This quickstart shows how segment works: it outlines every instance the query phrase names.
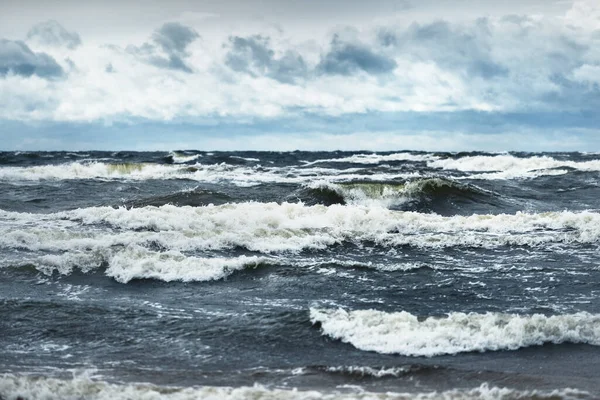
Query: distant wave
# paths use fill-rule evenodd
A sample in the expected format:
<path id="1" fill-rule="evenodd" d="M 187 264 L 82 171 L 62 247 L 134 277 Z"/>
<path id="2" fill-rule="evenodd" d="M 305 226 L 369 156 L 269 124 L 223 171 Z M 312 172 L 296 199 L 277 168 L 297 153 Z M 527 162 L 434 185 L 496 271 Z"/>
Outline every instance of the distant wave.
<path id="1" fill-rule="evenodd" d="M 82 161 L 56 165 L 48 165 L 25 167 L 8 167 L 0 168 L 0 180 L 59 180 L 82 179 L 135 179 L 168 178 L 184 170 L 180 167 L 169 165 L 149 163 L 107 163 L 95 161 L 85 162 Z"/>
<path id="2" fill-rule="evenodd" d="M 451 313 L 446 317 L 431 317 L 421 320 L 407 312 L 389 313 L 371 310 L 346 311 L 342 309 L 322 309 L 310 308 L 310 317 L 313 324 L 318 323 L 325 335 L 351 344 L 361 350 L 398 354 L 408 356 L 430 356 L 478 351 L 515 350 L 519 348 L 550 343 L 556 344 L 566 342 L 600 345 L 600 316 L 582 312 L 574 314 L 547 316 L 538 314 L 526 315 L 492 313 L 480 314 Z"/>
<path id="3" fill-rule="evenodd" d="M 429 161 L 427 165 L 432 168 L 440 168 L 446 170 L 455 170 L 465 172 L 482 172 L 468 177 L 472 179 L 499 179 L 530 178 L 547 175 L 560 175 L 568 173 L 569 169 L 573 169 L 583 171 L 600 171 L 600 160 L 578 161 L 565 161 L 546 156 L 516 157 L 512 155 L 496 155 L 492 156 L 484 155 L 466 156 L 459 158 L 448 158 Z"/>
<path id="4" fill-rule="evenodd" d="M 307 166 L 319 163 L 345 163 L 368 164 L 378 164 L 384 162 L 391 162 L 404 161 L 419 162 L 436 160 L 440 157 L 432 154 L 417 154 L 406 152 L 401 153 L 387 154 L 378 154 L 374 153 L 366 154 L 358 154 L 346 157 L 337 158 L 323 159 L 305 163 L 306 167 Z"/>
<path id="5" fill-rule="evenodd" d="M 240 400 L 244 399 L 267 400 L 277 399 L 287 400 L 417 400 L 452 399 L 473 400 L 478 399 L 501 400 L 539 400 L 563 398 L 592 399 L 589 393 L 572 389 L 565 389 L 550 391 L 520 391 L 508 388 L 490 387 L 487 383 L 472 389 L 456 389 L 440 392 L 408 393 L 377 393 L 362 391 L 334 390 L 323 392 L 316 390 L 274 389 L 257 385 L 250 387 L 219 387 L 215 386 L 189 387 L 161 386 L 143 383 L 127 384 L 116 384 L 94 379 L 84 373 L 67 380 L 27 375 L 0 374 L 0 397 L 10 400 L 17 399 L 25 400 L 42 398 L 48 400 L 83 398 L 93 400 L 112 399 L 116 400 L 133 399 L 157 399 L 182 400 L 202 399 L 207 400 Z"/>
<path id="6" fill-rule="evenodd" d="M 199 158 L 203 156 L 200 154 L 190 154 L 183 152 L 179 152 L 173 151 L 168 154 L 167 158 L 168 158 L 174 163 L 178 164 L 185 163 L 197 160 Z"/>
<path id="7" fill-rule="evenodd" d="M 97 161 L 77 161 L 63 164 L 22 167 L 0 167 L 0 180 L 11 181 L 70 180 L 78 179 L 125 180 L 170 179 L 184 179 L 214 183 L 228 182 L 241 187 L 257 185 L 264 183 L 304 183 L 312 181 L 316 178 L 343 181 L 364 179 L 365 175 L 359 174 L 357 169 L 342 170 L 322 168 L 272 167 L 233 165 L 224 163 L 216 164 L 169 164 L 147 163 L 108 163 Z M 400 177 L 413 177 L 419 175 L 414 173 L 406 174 L 390 173 L 369 174 L 369 179 L 378 181 L 394 179 Z"/>

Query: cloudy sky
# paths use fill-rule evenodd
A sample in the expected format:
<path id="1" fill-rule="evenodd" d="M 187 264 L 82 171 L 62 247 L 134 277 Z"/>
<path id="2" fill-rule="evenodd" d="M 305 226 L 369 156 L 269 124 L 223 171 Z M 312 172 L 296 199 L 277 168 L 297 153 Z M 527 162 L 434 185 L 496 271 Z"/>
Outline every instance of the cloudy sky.
<path id="1" fill-rule="evenodd" d="M 352 150 L 565 150 L 600 151 L 600 2 L 596 0 L 369 0 L 267 0 L 81 1 L 1 0 L 0 5 L 0 150 L 179 149 L 238 150 Z"/>

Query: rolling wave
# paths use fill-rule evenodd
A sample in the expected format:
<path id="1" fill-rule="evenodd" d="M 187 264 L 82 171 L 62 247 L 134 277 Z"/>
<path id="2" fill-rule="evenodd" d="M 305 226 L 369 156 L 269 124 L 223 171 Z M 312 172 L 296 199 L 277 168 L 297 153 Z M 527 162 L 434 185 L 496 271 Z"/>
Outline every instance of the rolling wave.
<path id="1" fill-rule="evenodd" d="M 304 166 L 307 166 L 319 163 L 344 163 L 367 164 L 378 164 L 384 162 L 395 162 L 402 161 L 419 162 L 430 161 L 439 159 L 438 156 L 431 154 L 418 154 L 406 152 L 401 153 L 387 154 L 379 154 L 375 153 L 367 154 L 356 154 L 351 156 L 338 158 L 322 159 L 310 162 L 306 162 Z"/>
<path id="2" fill-rule="evenodd" d="M 346 311 L 342 309 L 322 309 L 310 308 L 310 317 L 313 324 L 319 324 L 324 334 L 350 344 L 361 350 L 409 356 L 423 356 L 430 357 L 439 355 L 478 351 L 516 350 L 520 348 L 548 343 L 583 343 L 600 346 L 600 316 L 582 312 L 574 314 L 547 316 L 538 314 L 526 315 L 492 313 L 480 314 L 451 313 L 446 317 L 437 318 L 431 317 L 421 320 L 407 312 L 389 313 L 371 310 Z"/>
<path id="3" fill-rule="evenodd" d="M 563 160 L 558 160 L 552 157 L 548 156 L 517 157 L 512 155 L 496 155 L 492 156 L 484 155 L 479 155 L 475 156 L 466 156 L 459 158 L 448 158 L 429 161 L 427 165 L 432 168 L 438 168 L 446 170 L 454 170 L 464 172 L 479 172 L 481 173 L 468 176 L 468 178 L 475 179 L 501 179 L 530 178 L 547 175 L 560 175 L 568 173 L 569 170 L 592 171 L 600 171 L 600 160 L 577 161 Z"/>
<path id="4" fill-rule="evenodd" d="M 215 206 L 195 207 L 166 205 L 159 207 L 126 208 L 94 207 L 50 214 L 35 214 L 0 211 L 0 246 L 33 250 L 64 251 L 120 245 L 155 243 L 163 248 L 181 251 L 198 250 L 216 250 L 242 248 L 263 253 L 294 252 L 323 249 L 346 242 L 361 244 L 369 243 L 386 248 L 401 246 L 413 246 L 421 248 L 525 246 L 544 246 L 555 243 L 596 243 L 600 238 L 600 214 L 595 212 L 553 212 L 533 214 L 519 212 L 514 214 L 456 216 L 446 217 L 434 214 L 396 211 L 375 207 L 333 205 L 328 207 L 320 205 L 308 206 L 298 203 L 258 203 L 251 202 Z"/>
<path id="5" fill-rule="evenodd" d="M 265 167 L 258 165 L 249 166 L 245 165 L 234 165 L 225 163 L 213 164 L 170 164 L 148 163 L 108 163 L 97 161 L 77 161 L 64 164 L 23 167 L 0 167 L 0 180 L 11 181 L 75 180 L 79 179 L 124 180 L 175 179 L 183 179 L 214 183 L 229 183 L 242 187 L 258 185 L 264 183 L 309 183 L 317 178 L 344 181 L 366 178 L 360 169 L 351 169 L 341 170 L 329 168 Z M 415 173 L 401 174 L 391 172 L 368 175 L 371 180 L 389 180 L 401 177 L 409 178 L 420 175 Z"/>
<path id="6" fill-rule="evenodd" d="M 187 163 L 196 160 L 203 156 L 200 154 L 190 154 L 185 152 L 181 152 L 173 151 L 168 154 L 167 158 L 174 163 L 179 164 Z"/>
<path id="7" fill-rule="evenodd" d="M 422 178 L 407 181 L 403 183 L 393 182 L 346 182 L 336 183 L 324 181 L 311 183 L 307 185 L 310 196 L 315 200 L 326 205 L 337 204 L 343 204 L 373 206 L 380 206 L 388 208 L 397 207 L 406 204 L 422 203 L 420 209 L 426 209 L 436 202 L 463 201 L 484 201 L 488 202 L 499 195 L 474 186 L 443 178 Z"/>
<path id="8" fill-rule="evenodd" d="M 199 257 L 189 256 L 177 251 L 169 250 L 160 252 L 150 250 L 141 246 L 131 245 L 124 249 L 103 248 L 88 252 L 70 252 L 58 255 L 49 255 L 41 256 L 29 261 L 36 269 L 49 275 L 56 271 L 63 275 L 70 275 L 75 268 L 81 269 L 84 274 L 106 265 L 104 274 L 121 283 L 127 283 L 135 279 L 153 279 L 168 282 L 174 281 L 187 282 L 202 282 L 223 279 L 237 271 L 249 268 L 255 268 L 273 263 L 271 259 L 265 257 L 249 256 L 243 256 L 229 258 L 213 257 Z"/>
<path id="9" fill-rule="evenodd" d="M 471 389 L 455 389 L 439 392 L 409 393 L 379 393 L 360 391 L 331 391 L 323 392 L 316 390 L 276 389 L 256 385 L 252 387 L 220 387 L 216 386 L 186 387 L 162 386 L 142 383 L 130 384 L 115 384 L 91 378 L 89 373 L 79 375 L 67 380 L 47 377 L 7 374 L 0 376 L 0 397 L 9 400 L 21 399 L 25 400 L 42 398 L 47 400 L 83 398 L 97 400 L 115 400 L 139 398 L 152 399 L 190 400 L 194 399 L 217 400 L 241 400 L 245 399 L 264 400 L 280 399 L 285 400 L 404 400 L 412 399 L 419 400 L 430 400 L 437 399 L 456 400 L 460 399 L 519 400 L 535 399 L 539 400 L 560 398 L 569 399 L 587 399 L 592 397 L 589 393 L 572 389 L 565 389 L 550 391 L 521 391 L 507 388 L 491 387 L 487 384 Z"/>

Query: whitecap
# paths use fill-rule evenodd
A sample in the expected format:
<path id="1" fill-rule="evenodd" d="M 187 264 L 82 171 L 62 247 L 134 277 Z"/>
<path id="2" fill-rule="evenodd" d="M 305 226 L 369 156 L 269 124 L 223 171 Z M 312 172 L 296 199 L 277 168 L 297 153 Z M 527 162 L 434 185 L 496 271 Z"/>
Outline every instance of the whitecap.
<path id="1" fill-rule="evenodd" d="M 310 308 L 310 318 L 313 323 L 320 323 L 323 334 L 350 344 L 361 350 L 409 356 L 423 356 L 430 357 L 439 355 L 478 351 L 516 350 L 520 348 L 548 343 L 583 343 L 600 346 L 600 316 L 583 312 L 572 314 L 545 316 L 540 314 L 524 315 L 495 313 L 489 312 L 484 314 L 453 312 L 444 317 L 430 317 L 423 319 L 404 311 L 388 313 L 374 310 L 362 310 L 348 311 L 341 309 L 324 309 Z"/>

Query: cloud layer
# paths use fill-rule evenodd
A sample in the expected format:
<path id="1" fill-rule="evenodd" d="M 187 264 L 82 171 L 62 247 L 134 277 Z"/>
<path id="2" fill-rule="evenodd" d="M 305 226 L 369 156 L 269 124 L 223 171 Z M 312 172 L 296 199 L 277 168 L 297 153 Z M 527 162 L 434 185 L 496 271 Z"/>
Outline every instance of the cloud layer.
<path id="1" fill-rule="evenodd" d="M 457 20 L 433 19 L 373 22 L 362 26 L 331 26 L 328 34 L 305 32 L 302 37 L 286 32 L 285 27 L 255 26 L 220 32 L 205 30 L 203 19 L 165 22 L 124 46 L 86 41 L 55 21 L 42 22 L 31 28 L 24 41 L 0 38 L 0 120 L 56 122 L 114 123 L 144 121 L 188 123 L 204 126 L 230 118 L 240 127 L 268 119 L 283 121 L 290 118 L 329 118 L 337 123 L 345 116 L 357 122 L 355 115 L 378 115 L 384 123 L 395 124 L 388 116 L 400 113 L 448 115 L 471 112 L 529 115 L 541 130 L 549 115 L 573 115 L 597 112 L 600 107 L 600 6 L 593 0 L 577 0 L 563 16 L 515 15 Z M 372 128 L 373 121 L 367 118 L 345 130 L 366 132 Z M 444 129 L 444 119 L 440 117 L 432 130 Z M 593 129 L 583 123 L 570 128 Z"/>

